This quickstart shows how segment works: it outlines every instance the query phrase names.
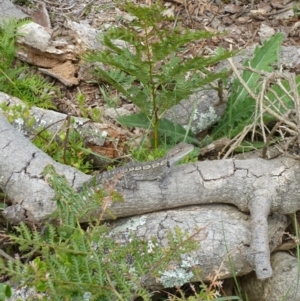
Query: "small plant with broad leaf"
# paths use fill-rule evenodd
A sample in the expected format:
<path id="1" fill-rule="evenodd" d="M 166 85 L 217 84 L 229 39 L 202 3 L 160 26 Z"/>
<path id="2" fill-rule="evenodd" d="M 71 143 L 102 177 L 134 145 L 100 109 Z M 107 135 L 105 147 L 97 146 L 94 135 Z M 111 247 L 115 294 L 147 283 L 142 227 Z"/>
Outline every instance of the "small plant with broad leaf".
<path id="1" fill-rule="evenodd" d="M 229 151 L 247 151 L 264 147 L 281 139 L 280 134 L 275 135 L 276 130 L 281 124 L 285 124 L 287 136 L 297 129 L 297 124 L 294 122 L 295 118 L 291 119 L 288 116 L 298 104 L 296 100 L 299 99 L 300 91 L 300 76 L 279 70 L 279 59 L 280 47 L 283 40 L 283 35 L 279 33 L 265 41 L 261 47 L 256 47 L 253 58 L 245 60 L 242 74 L 239 76 L 235 70 L 237 77 L 233 81 L 231 94 L 229 95 L 228 104 L 225 112 L 213 130 L 211 136 L 207 141 L 203 141 L 204 145 L 223 136 L 232 139 L 232 146 L 225 156 L 229 155 Z M 251 141 L 245 141 L 245 137 L 252 132 Z M 272 132 L 272 128 L 277 120 L 277 122 Z M 283 127 L 280 132 L 283 133 Z"/>
<path id="2" fill-rule="evenodd" d="M 125 97 L 140 108 L 140 112 L 129 116 L 122 116 L 117 120 L 125 126 L 150 129 L 153 133 L 155 149 L 159 145 L 160 134 L 170 139 L 175 140 L 183 140 L 186 136 L 192 140 L 193 136 L 188 134 L 182 127 L 163 118 L 164 114 L 172 107 L 198 90 L 205 85 L 224 77 L 226 73 L 211 73 L 206 68 L 231 56 L 232 53 L 219 49 L 213 55 L 188 57 L 183 54 L 189 44 L 201 40 L 210 38 L 216 35 L 207 31 L 195 31 L 179 28 L 168 27 L 167 18 L 163 16 L 163 7 L 159 4 L 149 6 L 137 6 L 131 3 L 122 4 L 122 9 L 134 16 L 134 20 L 129 25 L 118 28 L 111 28 L 99 38 L 106 49 L 100 52 L 87 54 L 86 60 L 92 62 L 100 62 L 109 68 L 95 67 L 95 73 L 99 80 L 109 84 Z"/>
<path id="3" fill-rule="evenodd" d="M 78 104 L 81 114 L 82 117 L 85 118 L 90 118 L 94 121 L 98 123 L 102 116 L 103 115 L 101 110 L 100 109 L 96 107 L 96 108 L 88 109 L 85 107 L 86 99 L 86 97 L 81 93 L 77 93 L 76 96 L 76 100 Z"/>
<path id="4" fill-rule="evenodd" d="M 12 290 L 10 286 L 8 285 L 7 285 L 0 283 L 0 301 L 5 301 L 5 299 L 10 298 L 12 295 Z"/>
<path id="5" fill-rule="evenodd" d="M 225 136 L 231 138 L 237 135 L 243 130 L 245 126 L 250 125 L 254 120 L 254 116 L 256 104 L 255 100 L 251 96 L 237 78 L 233 80 L 232 91 L 228 99 L 228 104 L 227 109 L 215 128 L 212 134 L 213 138 L 217 138 Z M 243 65 L 246 67 L 249 66 L 257 70 L 271 72 L 275 69 L 271 66 L 278 61 L 279 49 L 282 38 L 282 34 L 277 34 L 276 36 L 265 42 L 262 47 L 257 47 L 254 53 L 254 57 L 245 61 Z M 248 87 L 253 93 L 258 94 L 262 90 L 263 76 L 248 70 L 245 70 L 242 75 L 242 78 Z"/>

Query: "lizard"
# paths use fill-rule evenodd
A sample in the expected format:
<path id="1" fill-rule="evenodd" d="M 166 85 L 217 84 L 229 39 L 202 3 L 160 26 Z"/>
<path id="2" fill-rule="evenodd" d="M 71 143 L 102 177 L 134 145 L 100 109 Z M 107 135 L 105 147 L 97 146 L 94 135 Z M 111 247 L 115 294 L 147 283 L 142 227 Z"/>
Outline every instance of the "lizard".
<path id="1" fill-rule="evenodd" d="M 161 183 L 159 185 L 161 189 L 166 188 L 168 174 L 169 174 L 171 167 L 188 154 L 194 149 L 193 145 L 181 142 L 169 150 L 165 156 L 159 159 L 151 161 L 140 163 L 133 162 L 124 165 L 124 166 L 116 168 L 110 171 L 107 171 L 95 176 L 91 179 L 83 184 L 88 187 L 90 186 L 95 187 L 103 185 L 106 182 L 115 179 L 119 180 L 118 181 L 117 185 L 127 189 L 136 189 L 137 185 L 136 181 L 149 181 L 156 180 Z"/>

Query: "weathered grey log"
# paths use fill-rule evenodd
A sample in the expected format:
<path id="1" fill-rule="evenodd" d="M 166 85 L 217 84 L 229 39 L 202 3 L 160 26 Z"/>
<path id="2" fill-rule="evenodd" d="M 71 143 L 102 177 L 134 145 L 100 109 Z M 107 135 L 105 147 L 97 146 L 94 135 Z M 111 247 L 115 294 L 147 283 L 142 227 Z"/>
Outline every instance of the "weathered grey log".
<path id="1" fill-rule="evenodd" d="M 141 280 L 148 289 L 160 289 L 165 286 L 173 286 L 192 281 L 199 281 L 198 276 L 193 273 L 193 268 L 200 269 L 201 281 L 209 281 L 211 276 L 215 276 L 219 279 L 224 279 L 232 277 L 233 273 L 237 276 L 247 274 L 252 270 L 245 259 L 245 255 L 249 246 L 251 240 L 250 221 L 249 217 L 233 206 L 217 204 L 192 206 L 185 209 L 181 209 L 159 212 L 141 216 L 114 221 L 112 224 L 111 236 L 120 243 L 126 244 L 131 237 L 132 232 L 139 238 L 145 241 L 149 241 L 149 252 L 151 252 L 151 244 L 150 240 L 153 236 L 160 246 L 167 247 L 167 235 L 168 231 L 173 232 L 175 227 L 180 227 L 183 231 L 187 231 L 192 235 L 198 233 L 192 238 L 199 241 L 199 247 L 196 251 L 182 256 L 182 262 L 170 262 L 171 266 L 161 271 L 160 276 L 155 278 L 151 277 L 147 275 Z M 269 229 L 270 249 L 272 250 L 280 243 L 282 234 L 286 226 L 286 218 L 278 213 L 268 217 Z M 28 300 L 35 295 L 35 291 L 22 286 L 13 292 L 14 299 Z M 262 293 L 264 282 L 259 281 L 255 285 L 247 288 L 252 290 L 259 285 L 259 293 Z M 278 301 L 283 299 L 248 299 L 252 301 Z M 290 278 L 289 271 L 285 270 L 284 277 Z M 273 281 L 268 288 L 277 285 L 277 281 Z M 296 264 L 291 274 L 295 279 L 294 272 L 296 268 Z M 283 265 L 278 262 L 281 271 Z M 288 281 L 283 281 L 284 285 L 288 285 Z M 277 275 L 276 266 L 272 265 Z M 251 279 L 252 284 L 256 279 Z M 229 257 L 231 262 L 231 267 L 229 264 Z M 280 292 L 277 288 L 276 293 Z"/>
<path id="2" fill-rule="evenodd" d="M 196 251 L 183 255 L 181 262 L 172 262 L 170 268 L 166 268 L 157 279 L 147 278 L 146 285 L 154 289 L 160 289 L 161 286 L 168 287 L 180 286 L 185 283 L 200 280 L 197 276 L 193 274 L 193 268 L 200 268 L 201 281 L 208 281 L 217 274 L 217 279 L 223 279 L 248 274 L 252 269 L 246 259 L 251 241 L 251 228 L 249 216 L 243 213 L 233 206 L 218 204 L 192 206 L 181 209 L 162 211 L 140 216 L 118 220 L 111 223 L 114 229 L 111 232 L 111 236 L 117 241 L 123 244 L 128 243 L 131 238 L 132 232 L 138 238 L 149 242 L 149 252 L 151 252 L 151 238 L 154 237 L 159 245 L 168 248 L 167 241 L 168 230 L 174 233 L 174 228 L 179 227 L 182 231 L 186 231 L 191 235 L 198 233 L 192 238 L 199 243 L 199 247 Z M 287 226 L 287 220 L 285 216 L 278 214 L 274 214 L 268 217 L 269 230 L 268 233 L 268 244 L 270 241 L 270 250 L 276 249 L 276 245 L 281 243 L 282 234 Z"/>
<path id="3" fill-rule="evenodd" d="M 47 128 L 50 132 L 56 133 L 63 128 L 66 122 L 68 115 L 62 113 L 44 109 L 32 106 L 30 109 L 30 116 L 34 118 L 36 122 L 32 127 L 28 127 L 25 121 L 21 118 L 14 120 L 14 126 L 26 136 L 31 137 L 41 128 Z M 75 120 L 73 126 L 80 134 L 84 139 L 85 142 L 99 146 L 103 146 L 105 142 L 105 137 L 107 134 L 107 126 L 103 128 L 102 125 L 93 122 L 92 123 L 90 119 L 78 117 L 71 117 Z M 21 106 L 28 109 L 28 106 L 23 103 L 19 98 L 11 96 L 7 94 L 0 91 L 0 103 L 8 107 Z"/>
<path id="4" fill-rule="evenodd" d="M 253 220 L 251 249 L 248 255 L 249 261 L 256 271 L 258 278 L 264 279 L 271 276 L 272 272 L 269 260 L 269 252 L 266 217 L 269 212 L 277 212 L 282 214 L 291 213 L 299 209 L 300 205 L 299 197 L 300 185 L 298 181 L 299 175 L 299 162 L 285 157 L 267 162 L 263 159 L 210 161 L 201 162 L 175 167 L 171 173 L 168 189 L 160 189 L 156 181 L 137 182 L 138 190 L 121 190 L 125 203 L 113 203 L 110 208 L 117 217 L 129 216 L 191 205 L 211 203 L 228 203 L 234 205 L 244 212 L 250 212 Z M 14 205 L 5 209 L 3 213 L 10 222 L 19 222 L 23 220 L 30 220 L 34 222 L 43 221 L 56 207 L 52 200 L 53 192 L 41 176 L 42 169 L 48 164 L 53 164 L 59 173 L 65 174 L 70 182 L 74 187 L 85 181 L 88 177 L 73 169 L 56 163 L 41 151 L 36 148 L 0 116 L 0 163 L 0 171 L 1 177 L 0 186 L 8 195 Z M 100 207 L 94 215 L 99 215 L 101 211 Z M 14 161 L 10 162 L 13 153 Z M 107 213 L 106 218 L 111 218 Z"/>
<path id="5" fill-rule="evenodd" d="M 268 161 L 260 159 L 242 160 L 205 161 L 200 163 L 188 164 L 174 168 L 167 191 L 161 190 L 154 182 L 138 183 L 138 188 L 135 192 L 123 190 L 122 194 L 126 200 L 125 204 L 115 203 L 110 208 L 116 216 L 124 216 L 126 210 L 129 216 L 153 211 L 198 204 L 213 203 L 228 203 L 233 204 L 243 211 L 251 213 L 252 223 L 252 241 L 248 256 L 249 263 L 255 268 L 257 277 L 261 280 L 272 276 L 272 270 L 270 263 L 270 253 L 268 245 L 267 230 L 268 226 L 266 218 L 271 211 L 283 214 L 296 212 L 300 206 L 299 194 L 300 186 L 297 180 L 299 176 L 299 162 L 286 158 L 281 158 L 276 160 Z"/>
<path id="6" fill-rule="evenodd" d="M 89 177 L 74 168 L 63 165 L 58 163 L 35 146 L 12 126 L 8 123 L 4 117 L 0 114 L 0 187 L 7 195 L 14 205 L 13 210 L 8 209 L 10 221 L 16 223 L 23 221 L 39 222 L 43 220 L 56 209 L 56 203 L 50 200 L 54 197 L 54 191 L 43 178 L 41 174 L 45 166 L 52 164 L 58 172 L 65 175 L 70 184 L 78 187 Z"/>

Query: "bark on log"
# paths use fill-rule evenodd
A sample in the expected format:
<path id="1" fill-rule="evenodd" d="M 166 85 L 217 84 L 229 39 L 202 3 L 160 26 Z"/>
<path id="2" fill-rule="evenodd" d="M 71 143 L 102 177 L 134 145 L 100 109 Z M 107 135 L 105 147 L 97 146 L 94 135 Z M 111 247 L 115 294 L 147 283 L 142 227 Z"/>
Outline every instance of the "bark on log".
<path id="1" fill-rule="evenodd" d="M 7 213 L 3 215 L 6 216 L 11 223 L 18 223 L 22 221 L 26 221 L 36 223 L 44 220 L 46 216 L 52 213 L 56 208 L 56 203 L 50 200 L 54 198 L 54 191 L 47 183 L 41 174 L 45 166 L 52 164 L 58 172 L 65 175 L 71 185 L 77 187 L 90 177 L 73 168 L 58 163 L 32 144 L 25 137 L 6 121 L 4 117 L 0 114 L 0 187 L 7 195 L 14 205 L 7 208 Z"/>
<path id="2" fill-rule="evenodd" d="M 41 128 L 46 128 L 53 133 L 57 133 L 61 129 L 62 129 L 69 115 L 57 112 L 36 107 L 30 107 L 30 116 L 34 118 L 36 122 L 33 126 L 33 128 L 29 128 L 21 117 L 14 121 L 14 125 L 22 132 L 27 136 L 31 137 Z M 105 133 L 107 136 L 107 126 L 100 124 L 92 122 L 90 119 L 78 117 L 73 117 L 76 123 L 72 126 L 80 133 L 86 143 L 103 146 L 105 139 Z M 9 95 L 0 91 L 0 104 L 3 104 L 7 107 L 14 107 L 15 105 L 22 106 L 24 109 L 28 107 L 18 98 Z"/>
<path id="3" fill-rule="evenodd" d="M 118 217 L 131 216 L 150 212 L 199 204 L 216 203 L 228 203 L 234 205 L 244 212 L 251 212 L 252 221 L 252 241 L 248 257 L 250 264 L 255 268 L 258 278 L 262 279 L 270 277 L 272 273 L 269 258 L 270 254 L 267 236 L 268 231 L 266 218 L 270 211 L 283 214 L 296 212 L 300 206 L 299 196 L 300 186 L 297 180 L 299 176 L 299 162 L 285 157 L 271 161 L 266 161 L 261 159 L 243 160 L 206 161 L 175 167 L 171 173 L 168 189 L 161 190 L 155 181 L 138 182 L 138 190 L 125 190 L 119 191 L 124 197 L 125 203 L 114 203 L 110 205 L 110 210 Z M 14 205 L 5 209 L 3 214 L 10 222 L 19 222 L 23 220 L 38 222 L 44 221 L 47 217 L 56 207 L 52 200 L 54 193 L 40 174 L 46 165 L 53 164 L 58 172 L 65 175 L 73 187 L 77 187 L 89 177 L 72 168 L 57 163 L 35 147 L 0 116 L 1 151 L 0 156 L 0 172 L 1 176 L 0 188 L 6 192 Z M 94 215 L 100 215 L 100 209 Z M 11 163 L 12 153 L 14 159 Z M 111 218 L 107 213 L 106 218 Z"/>
<path id="4" fill-rule="evenodd" d="M 155 182 L 139 182 L 137 191 L 129 191 L 125 190 L 121 192 L 126 200 L 124 204 L 113 203 L 110 208 L 116 216 L 124 216 L 126 211 L 128 215 L 135 215 L 147 212 L 198 204 L 213 203 L 227 203 L 235 205 L 242 211 L 251 213 L 252 242 L 248 255 L 248 260 L 255 270 L 258 279 L 264 279 L 272 276 L 272 269 L 270 263 L 270 253 L 267 236 L 268 230 L 267 217 L 270 212 L 275 212 L 283 214 L 292 213 L 299 210 L 300 202 L 298 198 L 300 188 L 297 180 L 299 176 L 299 163 L 291 159 L 281 158 L 276 160 L 266 161 L 261 159 L 239 160 L 208 161 L 185 165 L 174 168 L 171 174 L 170 183 L 167 190 L 161 190 Z"/>
<path id="5" fill-rule="evenodd" d="M 199 268 L 202 281 L 208 281 L 213 277 L 217 276 L 216 279 L 223 279 L 248 274 L 252 269 L 246 259 L 251 241 L 251 228 L 249 215 L 243 213 L 233 206 L 218 204 L 209 204 L 211 205 L 191 206 L 181 209 L 162 211 L 140 216 L 118 220 L 112 223 L 114 228 L 111 232 L 111 236 L 120 243 L 125 244 L 130 240 L 132 232 L 136 237 L 149 242 L 153 236 L 159 245 L 167 248 L 167 235 L 168 231 L 174 232 L 174 228 L 178 227 L 183 231 L 187 231 L 190 236 L 197 233 L 193 238 L 199 243 L 199 247 L 196 251 L 182 255 L 182 262 L 172 262 L 170 267 L 165 269 L 158 279 L 147 278 L 146 285 L 153 289 L 161 289 L 162 286 L 167 287 L 181 286 L 185 283 L 200 280 L 198 276 L 190 272 L 194 268 Z M 287 226 L 287 218 L 279 214 L 274 214 L 268 218 L 269 229 L 268 234 L 268 241 L 270 241 L 270 251 L 274 250 L 277 245 L 281 243 L 282 234 Z"/>

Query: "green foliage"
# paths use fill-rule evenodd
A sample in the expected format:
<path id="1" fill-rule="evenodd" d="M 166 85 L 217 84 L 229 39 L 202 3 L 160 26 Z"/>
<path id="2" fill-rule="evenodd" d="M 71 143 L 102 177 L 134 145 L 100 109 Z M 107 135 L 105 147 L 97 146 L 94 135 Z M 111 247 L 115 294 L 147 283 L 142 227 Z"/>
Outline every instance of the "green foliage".
<path id="1" fill-rule="evenodd" d="M 92 53 L 86 56 L 87 61 L 100 62 L 109 66 L 108 70 L 97 67 L 95 73 L 99 79 L 111 85 L 120 93 L 140 108 L 141 112 L 136 116 L 123 117 L 118 120 L 125 125 L 148 128 L 154 132 L 154 144 L 157 149 L 159 136 L 163 135 L 179 141 L 183 135 L 176 133 L 177 125 L 170 127 L 168 122 L 161 122 L 163 116 L 170 108 L 197 91 L 201 87 L 217 79 L 223 78 L 225 73 L 213 74 L 207 71 L 207 67 L 233 55 L 220 49 L 215 54 L 210 56 L 184 57 L 183 53 L 189 43 L 213 37 L 214 34 L 204 31 L 193 31 L 180 28 L 168 28 L 165 22 L 167 18 L 162 15 L 163 7 L 157 4 L 150 6 L 136 6 L 130 3 L 122 4 L 122 9 L 135 16 L 135 20 L 126 27 L 118 28 L 112 28 L 100 37 L 101 43 L 106 46 L 106 50 L 96 53 Z M 174 129 L 177 137 L 174 139 Z M 121 41 L 124 46 L 119 46 Z M 191 133 L 187 137 L 192 137 Z"/>
<path id="2" fill-rule="evenodd" d="M 67 130 L 63 129 L 54 137 L 52 132 L 45 130 L 40 130 L 32 142 L 55 160 L 60 163 L 72 166 L 84 172 L 88 172 L 91 168 L 90 163 L 87 159 L 90 153 L 89 149 L 87 149 L 84 145 L 83 137 L 72 126 Z"/>
<path id="3" fill-rule="evenodd" d="M 6 103 L 2 103 L 1 105 L 0 103 L 0 108 L 4 114 L 9 123 L 13 124 L 13 123 L 18 121 L 19 120 L 23 124 L 25 128 L 32 129 L 36 122 L 35 118 L 31 116 L 30 111 L 26 106 L 22 105 L 7 106 L 7 104 Z"/>
<path id="4" fill-rule="evenodd" d="M 27 6 L 32 7 L 33 5 L 30 1 L 26 0 L 18 0 L 14 1 L 14 5 L 15 4 L 22 6 Z"/>
<path id="5" fill-rule="evenodd" d="M 70 128 L 68 132 L 65 130 L 61 130 L 53 139 L 53 133 L 49 131 L 45 130 L 41 130 L 37 136 L 32 141 L 37 147 L 41 149 L 45 152 L 55 160 L 60 163 L 72 166 L 84 172 L 89 172 L 91 168 L 91 165 L 87 158 L 91 152 L 84 146 L 84 142 L 82 136 L 74 128 Z"/>
<path id="6" fill-rule="evenodd" d="M 5 209 L 5 207 L 6 209 L 8 205 L 5 203 L 1 203 L 0 201 L 0 211 Z M 0 193 L 0 199 L 2 200 L 5 196 L 5 194 L 4 193 Z"/>
<path id="7" fill-rule="evenodd" d="M 167 151 L 172 147 L 165 145 L 161 144 L 159 148 L 150 150 L 147 147 L 141 146 L 137 148 L 130 150 L 130 153 L 135 160 L 143 162 L 144 161 L 152 161 L 162 157 L 166 155 Z M 185 156 L 179 163 L 184 163 L 197 162 L 199 153 L 197 149 L 195 148 L 192 152 Z"/>
<path id="8" fill-rule="evenodd" d="M 160 118 L 158 125 L 158 133 L 164 137 L 168 137 L 168 141 L 170 145 L 174 144 L 178 141 L 186 141 L 192 143 L 198 144 L 199 142 L 192 134 L 190 131 L 187 134 L 187 130 L 177 123 L 172 122 L 165 118 Z M 138 127 L 147 129 L 151 129 L 152 126 L 148 118 L 145 114 L 140 112 L 132 115 L 122 116 L 118 118 L 119 122 L 129 127 Z"/>
<path id="9" fill-rule="evenodd" d="M 215 128 L 212 134 L 213 140 L 217 139 L 223 136 L 231 138 L 242 132 L 244 128 L 254 122 L 254 118 L 256 103 L 254 99 L 250 96 L 245 88 L 238 79 L 235 79 L 233 83 L 231 96 L 229 96 L 227 109 Z M 254 52 L 254 56 L 252 60 L 247 59 L 244 64 L 245 68 L 249 66 L 254 69 L 269 72 L 275 71 L 272 65 L 278 62 L 280 47 L 283 38 L 283 34 L 277 34 L 263 43 L 262 47 L 257 47 Z M 273 84 L 272 87 L 273 91 L 281 98 L 284 105 L 280 104 L 269 91 L 267 95 L 275 107 L 281 112 L 293 108 L 293 101 L 279 85 Z M 264 75 L 247 70 L 242 73 L 242 78 L 250 90 L 257 95 L 261 92 L 263 83 Z M 265 121 L 271 121 L 275 118 L 269 114 L 264 114 Z M 287 81 L 283 81 L 283 85 L 289 90 Z M 299 77 L 297 77 L 297 81 L 299 84 Z"/>
<path id="10" fill-rule="evenodd" d="M 174 259 L 180 260 L 180 255 L 195 250 L 198 246 L 198 242 L 194 241 L 188 234 L 177 229 L 173 235 L 168 235 L 169 245 L 163 248 L 159 247 L 155 240 L 142 241 L 133 237 L 128 244 L 122 245 L 114 240 L 109 233 L 110 229 L 105 225 L 100 225 L 100 221 L 89 222 L 85 231 L 80 225 L 80 220 L 89 213 L 94 212 L 105 202 L 99 194 L 91 194 L 89 190 L 84 190 L 80 193 L 76 193 L 67 183 L 65 178 L 56 174 L 52 166 L 47 166 L 44 175 L 55 191 L 58 210 L 50 219 L 53 223 L 48 222 L 42 231 L 28 229 L 30 228 L 24 224 L 15 227 L 15 234 L 11 235 L 11 239 L 22 253 L 22 258 L 27 258 L 26 263 L 22 262 L 21 258 L 7 262 L 0 260 L 0 274 L 13 277 L 15 281 L 24 285 L 35 287 L 38 292 L 47 293 L 49 300 L 83 300 L 88 296 L 87 300 L 133 300 L 140 297 L 144 300 L 151 300 L 151 293 L 145 289 L 143 281 L 149 277 L 159 277 Z M 110 193 L 106 192 L 106 201 Z"/>
<path id="11" fill-rule="evenodd" d="M 34 105 L 46 108 L 55 108 L 55 105 L 52 103 L 49 91 L 53 90 L 52 85 L 47 82 L 46 80 L 39 76 L 31 73 L 30 69 L 26 66 L 18 66 L 21 65 L 15 62 L 16 48 L 17 29 L 19 25 L 16 20 L 10 20 L 2 23 L 2 28 L 0 28 L 0 91 L 4 92 L 17 97 L 24 101 L 31 106 Z"/>
<path id="12" fill-rule="evenodd" d="M 96 122 L 100 120 L 102 116 L 102 113 L 99 108 L 88 109 L 85 107 L 86 99 L 85 95 L 80 93 L 79 93 L 77 94 L 76 95 L 76 99 L 79 106 L 80 111 L 83 118 L 90 118 L 94 121 L 96 121 Z"/>
<path id="13" fill-rule="evenodd" d="M 11 123 L 20 122 L 22 129 L 29 131 L 31 134 L 36 133 L 32 140 L 32 141 L 37 147 L 41 149 L 58 162 L 75 167 L 83 172 L 88 172 L 91 168 L 88 158 L 90 154 L 90 150 L 85 147 L 82 135 L 81 136 L 72 125 L 76 122 L 71 118 L 69 126 L 67 120 L 64 122 L 68 124 L 60 129 L 61 130 L 55 134 L 49 130 L 41 129 L 43 128 L 37 126 L 35 117 L 31 116 L 30 110 L 26 106 L 18 105 L 7 107 L 6 104 L 1 104 L 0 107 L 3 111 L 7 120 Z"/>
<path id="14" fill-rule="evenodd" d="M 0 301 L 4 301 L 6 298 L 10 298 L 12 295 L 11 287 L 8 285 L 7 285 L 0 283 Z"/>
<path id="15" fill-rule="evenodd" d="M 293 8 L 293 13 L 295 17 L 299 17 L 300 13 L 299 6 L 297 2 L 298 1 L 294 1 Z"/>
<path id="16" fill-rule="evenodd" d="M 187 298 L 185 298 L 184 293 L 181 289 L 178 290 L 181 295 L 180 297 L 175 296 L 171 296 L 174 297 L 170 300 L 175 301 L 224 301 L 237 300 L 242 301 L 242 299 L 238 297 L 234 296 L 218 297 L 216 299 L 216 295 L 218 295 L 218 294 L 215 289 L 213 289 L 209 288 L 206 284 L 200 284 L 198 289 L 198 285 L 193 285 L 193 289 L 195 293 L 195 295 L 194 296 L 190 296 Z"/>

